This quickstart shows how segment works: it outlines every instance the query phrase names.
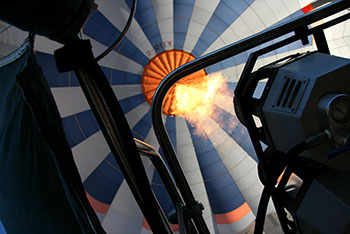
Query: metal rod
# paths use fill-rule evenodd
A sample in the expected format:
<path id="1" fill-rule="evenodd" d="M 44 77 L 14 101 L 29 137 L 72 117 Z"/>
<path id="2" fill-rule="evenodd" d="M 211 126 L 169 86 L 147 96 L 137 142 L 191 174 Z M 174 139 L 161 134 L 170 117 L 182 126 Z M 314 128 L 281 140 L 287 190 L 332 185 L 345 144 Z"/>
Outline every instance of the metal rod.
<path id="1" fill-rule="evenodd" d="M 156 150 L 151 146 L 139 140 L 134 138 L 137 147 L 139 152 L 140 152 L 141 156 L 145 156 L 150 159 L 152 163 L 158 172 L 174 205 L 178 203 L 183 204 L 185 204 L 184 203 L 180 194 L 173 180 L 167 167 L 166 166 L 164 161 Z"/>
<path id="2" fill-rule="evenodd" d="M 350 5 L 350 0 L 338 0 L 326 6 L 309 13 L 294 20 L 285 23 L 281 25 L 277 25 L 266 30 L 222 48 L 185 64 L 171 72 L 167 77 L 165 77 L 158 87 L 154 95 L 152 109 L 152 120 L 156 136 L 164 153 L 166 159 L 173 174 L 175 180 L 183 197 L 187 207 L 190 209 L 196 210 L 196 202 L 189 186 L 165 128 L 162 118 L 162 107 L 164 99 L 169 89 L 179 80 L 184 77 L 216 63 L 267 42 L 291 32 L 293 32 L 302 27 L 327 17 L 349 7 Z M 198 228 L 204 223 L 203 219 L 201 215 L 197 213 L 194 220 Z"/>
<path id="3" fill-rule="evenodd" d="M 131 11 L 129 17 L 125 26 L 118 38 L 114 41 L 114 43 L 103 52 L 94 59 L 97 61 L 99 61 L 100 60 L 110 53 L 115 47 L 119 45 L 119 44 L 126 34 L 131 24 L 132 20 L 134 17 L 136 9 L 137 1 L 138 0 L 133 0 L 132 5 Z"/>
<path id="4" fill-rule="evenodd" d="M 92 59 L 93 62 L 75 69 L 76 74 L 82 89 L 95 116 L 99 124 L 109 146 L 133 194 L 149 225 L 153 232 L 162 234 L 169 233 L 173 233 L 166 217 L 152 191 L 138 151 L 134 142 L 127 122 L 118 101 L 98 64 Z"/>
<path id="5" fill-rule="evenodd" d="M 181 230 L 186 230 L 186 224 L 188 223 L 192 231 L 191 234 L 195 234 L 198 233 L 194 226 L 192 220 L 187 220 L 187 217 L 183 214 L 184 210 L 184 202 L 174 182 L 166 165 L 164 161 L 158 152 L 151 146 L 144 142 L 134 138 L 137 147 L 141 155 L 149 158 L 153 164 L 159 174 L 168 193 L 176 209 L 178 220 L 179 228 L 181 234 Z M 177 213 L 181 212 L 182 214 Z M 181 217 L 181 220 L 178 218 Z"/>

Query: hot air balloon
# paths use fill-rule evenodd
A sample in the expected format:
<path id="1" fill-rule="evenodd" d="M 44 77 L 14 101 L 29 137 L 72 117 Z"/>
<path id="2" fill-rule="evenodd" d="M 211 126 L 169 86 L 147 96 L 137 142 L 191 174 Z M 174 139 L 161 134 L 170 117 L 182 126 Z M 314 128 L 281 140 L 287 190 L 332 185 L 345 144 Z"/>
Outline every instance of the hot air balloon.
<path id="1" fill-rule="evenodd" d="M 328 1 L 288 0 L 290 1 L 270 0 L 205 1 L 201 0 L 144 0 L 138 1 L 134 18 L 126 35 L 117 47 L 99 62 L 105 75 L 119 100 L 124 113 L 134 137 L 151 145 L 163 155 L 154 132 L 151 117 L 151 105 L 155 90 L 164 77 L 180 66 L 199 57 L 265 29 L 309 12 Z M 169 92 L 163 106 L 163 120 L 195 198 L 204 205 L 203 216 L 211 233 L 247 233 L 253 230 L 262 187 L 257 171 L 257 159 L 246 130 L 239 122 L 234 111 L 232 100 L 235 87 L 251 50 L 206 68 L 187 77 Z M 56 68 L 53 51 L 62 45 L 39 36 L 35 40 L 36 57 L 42 68 L 58 107 L 66 135 L 90 203 L 107 233 L 151 233 L 151 230 L 131 193 L 120 169 L 111 153 L 73 72 L 59 73 Z M 82 30 L 82 37 L 91 41 L 96 56 L 106 49 L 120 34 L 130 14 L 132 1 L 97 0 L 98 9 L 89 16 Z M 340 56 L 349 57 L 349 23 L 343 23 L 326 31 L 331 51 Z M 143 160 L 151 186 L 165 213 L 170 215 L 174 207 L 158 174 L 148 159 Z M 3 23 L 0 35 L 1 55 L 9 53 L 27 37 L 25 33 Z M 311 37 L 307 46 L 298 42 L 279 49 L 264 56 L 258 60 L 258 65 L 262 66 L 290 54 L 315 49 Z M 268 212 L 265 228 L 266 233 L 280 233 L 281 231 L 272 203 Z M 196 92 L 189 98 L 179 95 L 179 89 L 189 87 L 195 87 Z M 189 114 L 175 104 L 185 99 L 185 106 L 193 106 Z M 220 86 L 212 96 L 207 98 L 214 85 L 212 81 Z M 173 230 L 177 232 L 178 226 L 172 225 Z M 197 106 L 204 107 L 204 112 L 198 109 Z M 209 111 L 205 104 L 209 104 Z"/>

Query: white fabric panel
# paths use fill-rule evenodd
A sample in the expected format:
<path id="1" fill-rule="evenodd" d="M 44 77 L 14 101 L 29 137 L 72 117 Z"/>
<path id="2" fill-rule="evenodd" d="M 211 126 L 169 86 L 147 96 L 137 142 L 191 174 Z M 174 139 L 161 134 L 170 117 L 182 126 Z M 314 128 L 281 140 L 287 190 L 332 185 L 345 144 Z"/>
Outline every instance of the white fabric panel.
<path id="1" fill-rule="evenodd" d="M 269 63 L 285 57 L 288 55 L 295 53 L 300 53 L 308 51 L 312 51 L 315 50 L 314 44 L 310 46 L 303 47 L 301 48 L 296 50 L 292 50 L 284 53 L 279 53 L 271 56 L 265 57 L 258 59 L 255 65 L 254 71 L 263 66 L 268 64 Z M 242 64 L 226 68 L 219 72 L 223 73 L 227 82 L 238 82 L 240 78 L 245 65 L 246 64 Z"/>
<path id="2" fill-rule="evenodd" d="M 153 127 L 152 126 L 145 139 L 145 141 L 146 143 L 151 145 L 156 151 L 158 151 L 160 147 L 155 134 Z"/>
<path id="3" fill-rule="evenodd" d="M 142 234 L 152 234 L 154 233 L 149 230 L 145 228 L 142 228 L 141 232 L 139 233 Z"/>
<path id="4" fill-rule="evenodd" d="M 5 32 L 0 33 L 0 44 L 2 48 L 2 43 L 10 45 L 16 46 L 17 48 L 23 43 L 24 39 L 28 37 L 28 32 L 23 31 L 19 29 L 14 26 L 11 26 L 11 27 L 4 31 Z M 35 37 L 34 50 L 46 53 L 51 54 L 57 49 L 63 46 L 63 45 L 54 41 L 50 40 L 45 37 L 37 35 Z M 8 25 L 3 22 L 0 21 L 0 31 Z"/>
<path id="5" fill-rule="evenodd" d="M 142 93 L 142 87 L 138 84 L 134 84 L 136 85 L 113 85 L 112 88 L 114 92 L 118 99 L 119 100 L 120 100 L 133 96 L 137 95 Z"/>
<path id="6" fill-rule="evenodd" d="M 120 11 L 125 11 L 129 14 L 130 12 L 128 11 L 130 11 L 125 1 L 119 0 L 97 0 L 95 1 L 98 6 L 98 10 L 120 31 L 123 29 L 128 18 L 127 16 L 125 19 L 124 15 L 120 14 Z"/>
<path id="7" fill-rule="evenodd" d="M 101 131 L 97 132 L 79 144 L 73 147 L 72 149 L 74 160 L 77 166 L 79 172 L 83 181 L 92 173 L 103 160 L 107 157 L 110 152 L 110 150 Z"/>
<path id="8" fill-rule="evenodd" d="M 250 157 L 246 151 L 245 151 L 222 129 L 220 127 L 215 121 L 207 117 L 202 124 L 206 126 L 211 129 L 216 129 L 210 132 L 206 131 L 210 140 L 221 158 L 223 163 L 229 172 L 236 184 L 242 195 L 245 199 L 251 208 L 254 214 L 256 214 L 259 201 L 260 195 L 262 191 L 262 185 L 258 177 L 257 170 L 257 163 Z M 249 192 L 250 187 L 256 187 L 260 192 L 251 197 L 252 196 Z M 253 171 L 253 176 L 249 176 L 250 171 Z M 249 186 L 247 189 L 247 184 Z"/>
<path id="9" fill-rule="evenodd" d="M 350 34 L 349 29 L 350 31 L 350 25 L 349 21 L 346 21 L 329 28 L 325 30 L 325 34 L 328 41 L 328 44 L 332 55 L 348 58 L 350 57 Z M 344 12 L 339 13 L 332 17 L 330 17 L 330 19 L 341 16 L 342 15 L 348 13 L 348 11 L 344 11 Z"/>
<path id="10" fill-rule="evenodd" d="M 105 229 L 107 233 L 140 233 L 142 229 L 143 215 L 127 184 L 124 179 L 104 219 L 102 224 Z M 149 159 L 145 157 L 141 157 L 142 162 L 145 168 L 147 176 L 150 182 L 154 173 L 154 168 L 152 163 Z"/>
<path id="11" fill-rule="evenodd" d="M 275 14 L 275 11 L 273 11 L 274 6 L 272 9 L 267 2 L 269 2 L 273 5 L 275 2 L 279 2 L 283 3 L 279 0 L 261 0 L 257 1 L 254 1 L 251 5 L 250 7 L 254 12 L 264 26 L 265 28 L 273 24 L 278 21 L 278 20 Z"/>
<path id="12" fill-rule="evenodd" d="M 234 21 L 232 25 L 227 29 L 225 31 L 205 52 L 205 54 L 218 49 L 222 47 L 224 41 L 227 44 L 235 42 L 254 34 L 259 32 L 279 21 L 296 11 L 300 10 L 299 3 L 295 3 L 297 0 L 292 0 L 288 1 L 288 5 L 285 1 L 277 0 L 260 0 L 258 1 L 254 1 L 238 19 Z M 285 6 L 284 8 L 276 8 L 279 6 Z M 285 8 L 287 4 L 289 8 Z"/>
<path id="13" fill-rule="evenodd" d="M 133 109 L 127 113 L 126 112 L 125 116 L 128 122 L 130 128 L 132 129 L 142 118 L 149 110 L 150 108 L 149 104 L 146 102 L 144 102 Z"/>
<path id="14" fill-rule="evenodd" d="M 220 39 L 221 40 L 227 45 L 237 41 L 240 37 L 232 27 L 228 27 L 220 36 L 218 39 L 218 43 Z M 246 31 L 246 29 L 244 28 L 240 30 Z M 213 44 L 216 43 L 215 41 Z M 216 45 L 215 45 L 216 47 L 218 46 Z M 214 46 L 213 49 L 215 48 Z"/>
<path id="15" fill-rule="evenodd" d="M 287 15 L 289 15 L 299 10 L 306 5 L 300 5 L 300 0 L 281 0 L 285 3 L 286 9 L 287 7 L 289 14 Z M 314 0 L 310 0 L 312 1 Z"/>
<path id="16" fill-rule="evenodd" d="M 295 0 L 289 0 L 288 3 L 286 1 L 276 0 L 265 0 L 264 2 L 267 4 L 272 11 L 275 17 L 276 17 L 276 21 L 279 21 L 284 19 L 284 18 L 300 8 L 298 4 L 293 4 L 293 2 L 297 3 L 297 1 Z M 287 3 L 288 4 L 294 5 L 294 9 L 293 12 L 290 12 L 287 7 Z M 261 16 L 264 18 L 268 18 L 270 17 L 266 17 L 266 15 Z M 258 11 L 261 11 L 259 10 L 261 9 L 257 8 Z M 276 22 L 272 22 L 273 25 Z M 270 25 L 272 24 L 268 24 L 266 25 Z"/>
<path id="17" fill-rule="evenodd" d="M 186 38 L 184 44 L 184 50 L 187 51 L 191 52 L 196 44 L 197 41 L 204 29 L 215 9 L 219 2 L 219 0 L 212 0 L 210 1 L 195 1 L 195 6 L 194 4 L 192 15 L 186 36 Z"/>
<path id="18" fill-rule="evenodd" d="M 117 7 L 110 7 L 115 5 L 115 0 L 103 0 L 99 5 L 99 10 L 104 14 L 105 12 L 109 14 L 108 19 L 112 22 L 110 23 L 114 24 L 121 32 L 124 27 L 126 23 L 129 16 L 129 10 L 126 11 L 127 7 L 125 1 L 118 1 L 124 7 L 119 10 Z M 133 20 L 126 35 L 129 40 L 147 56 L 146 51 L 152 51 L 152 46 L 136 20 Z M 110 9 L 114 9 L 114 11 L 112 10 Z"/>
<path id="19" fill-rule="evenodd" d="M 199 38 L 202 32 L 205 28 L 205 25 L 191 20 L 189 26 L 188 30 L 184 44 L 184 51 L 191 53 Z"/>
<path id="20" fill-rule="evenodd" d="M 231 67 L 228 67 L 224 69 L 219 71 L 221 73 L 222 73 L 224 77 L 226 82 L 237 82 L 241 76 L 237 75 L 236 67 L 234 66 Z"/>
<path id="21" fill-rule="evenodd" d="M 7 44 L 3 44 L 5 43 L 0 42 L 0 59 L 8 55 L 14 51 L 18 48 L 20 47 L 18 46 Z"/>
<path id="22" fill-rule="evenodd" d="M 150 159 L 149 159 L 145 157 L 141 157 L 143 164 L 144 165 L 147 176 L 150 183 L 151 184 L 154 173 L 155 168 L 154 168 L 153 164 Z"/>
<path id="23" fill-rule="evenodd" d="M 206 191 L 202 175 L 198 163 L 197 158 L 188 127 L 184 118 L 182 117 L 176 117 L 176 139 L 177 143 L 176 148 L 178 156 L 179 161 L 182 167 L 195 198 L 197 200 L 203 204 L 205 208 L 203 212 L 203 217 L 209 229 L 210 233 L 214 233 L 214 229 L 213 225 L 214 221 L 212 215 L 211 209 L 209 204 L 209 200 L 206 194 Z M 186 147 L 184 148 L 184 144 Z"/>
<path id="24" fill-rule="evenodd" d="M 265 27 L 259 18 L 256 14 L 252 9 L 251 7 L 248 7 L 244 13 L 238 18 L 234 21 L 232 25 L 227 29 L 225 31 L 205 52 L 204 54 L 208 53 L 214 50 L 216 50 L 222 47 L 222 42 L 221 37 L 225 42 L 229 42 L 232 43 L 249 36 L 262 30 L 266 28 Z M 233 32 L 233 34 L 231 31 L 230 33 L 230 27 Z M 225 34 L 228 33 L 227 35 Z"/>
<path id="25" fill-rule="evenodd" d="M 28 33 L 21 30 L 13 26 L 11 26 L 11 27 L 4 31 L 5 32 L 0 33 L 0 41 L 1 43 L 13 45 L 18 47 L 18 46 L 22 45 L 23 41 L 28 37 Z M 3 26 L 0 28 L 4 28 L 9 24 L 3 23 L 5 22 L 0 21 L 0 24 Z"/>
<path id="26" fill-rule="evenodd" d="M 52 93 L 56 102 L 59 112 L 62 118 L 82 112 L 90 109 L 90 108 L 86 99 L 80 86 L 76 87 L 63 87 L 51 88 Z"/>
<path id="27" fill-rule="evenodd" d="M 102 222 L 105 216 L 105 214 L 100 213 L 96 212 L 96 214 L 100 222 Z"/>
<path id="28" fill-rule="evenodd" d="M 296 50 L 291 50 L 287 52 L 281 53 L 276 54 L 268 57 L 265 57 L 258 59 L 256 63 L 253 71 L 255 71 L 261 67 L 265 66 L 266 65 L 279 59 L 284 58 L 289 55 L 297 53 L 301 53 L 309 51 L 313 51 L 316 49 L 314 45 L 309 45 L 311 46 L 304 46 Z M 243 65 L 241 65 L 241 66 L 243 70 Z"/>
<path id="29" fill-rule="evenodd" d="M 253 213 L 251 212 L 249 212 L 246 216 L 236 222 L 227 224 L 218 224 L 217 227 L 219 231 L 220 234 L 226 234 L 239 233 L 243 231 L 248 231 L 244 229 L 246 229 L 255 221 L 255 217 Z M 252 232 L 243 232 L 246 233 L 254 233 Z"/>
<path id="30" fill-rule="evenodd" d="M 133 233 L 140 233 L 141 231 L 143 219 L 143 215 L 136 202 L 125 180 L 124 180 L 121 185 L 102 223 L 102 225 L 106 232 L 110 234 Z"/>
<path id="31" fill-rule="evenodd" d="M 63 47 L 63 44 L 61 44 L 52 40 L 48 39 L 45 37 L 36 35 L 35 38 L 34 49 L 38 51 L 53 55 L 53 54 L 55 50 L 60 48 Z"/>
<path id="32" fill-rule="evenodd" d="M 310 3 L 314 2 L 316 0 L 299 0 L 299 3 L 301 7 L 303 7 L 309 4 Z"/>
<path id="33" fill-rule="evenodd" d="M 152 3 L 156 18 L 161 37 L 163 42 L 173 41 L 174 35 L 173 8 L 173 4 L 172 0 L 152 0 Z M 167 51 L 174 48 L 174 43 L 170 43 L 172 45 L 167 47 Z"/>
<path id="34" fill-rule="evenodd" d="M 274 214 L 269 214 L 265 217 L 265 221 L 264 228 L 265 232 L 269 234 L 282 234 L 283 232 L 280 225 L 278 217 L 276 213 L 272 213 Z"/>
<path id="35" fill-rule="evenodd" d="M 115 51 L 111 51 L 111 52 L 99 61 L 99 65 L 117 70 L 124 71 L 135 74 L 142 74 L 143 70 L 143 67 L 139 64 L 121 54 L 120 54 Z M 93 39 L 86 36 L 85 37 L 90 40 L 92 45 L 94 56 L 97 56 L 107 49 L 107 46 L 104 45 Z"/>
<path id="36" fill-rule="evenodd" d="M 234 66 L 226 68 L 222 70 L 219 71 L 224 74 L 225 80 L 228 82 L 238 82 L 239 78 L 240 80 L 241 73 L 243 69 L 243 66 L 241 65 L 237 65 L 239 66 Z"/>

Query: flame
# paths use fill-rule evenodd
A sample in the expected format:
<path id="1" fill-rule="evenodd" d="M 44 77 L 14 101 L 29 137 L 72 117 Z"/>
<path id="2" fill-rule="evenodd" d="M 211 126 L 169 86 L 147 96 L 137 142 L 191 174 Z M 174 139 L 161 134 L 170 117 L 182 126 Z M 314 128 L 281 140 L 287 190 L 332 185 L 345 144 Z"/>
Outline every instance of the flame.
<path id="1" fill-rule="evenodd" d="M 232 94 L 228 89 L 226 82 L 227 79 L 220 73 L 207 75 L 205 70 L 202 69 L 185 77 L 176 83 L 168 92 L 164 99 L 162 111 L 164 115 L 183 116 L 194 128 L 194 133 L 203 137 L 210 136 L 218 127 L 228 129 L 235 129 L 237 122 L 233 119 L 225 119 L 217 113 L 218 107 L 234 115 L 233 106 Z M 194 60 L 194 56 L 184 51 L 175 50 L 166 50 L 152 58 L 144 68 L 141 81 L 142 92 L 147 102 L 151 105 L 154 93 L 162 80 L 173 70 L 184 64 Z"/>
<path id="2" fill-rule="evenodd" d="M 192 126 L 196 128 L 196 134 L 204 135 L 203 132 L 211 132 L 211 124 L 205 124 L 208 118 L 215 117 L 215 105 L 220 106 L 227 105 L 227 99 L 223 96 L 231 96 L 227 87 L 225 77 L 220 73 L 213 73 L 215 74 L 208 75 L 202 78 L 202 82 L 198 82 L 194 83 L 188 82 L 175 84 L 173 91 L 173 97 L 171 109 L 171 114 L 184 117 Z"/>

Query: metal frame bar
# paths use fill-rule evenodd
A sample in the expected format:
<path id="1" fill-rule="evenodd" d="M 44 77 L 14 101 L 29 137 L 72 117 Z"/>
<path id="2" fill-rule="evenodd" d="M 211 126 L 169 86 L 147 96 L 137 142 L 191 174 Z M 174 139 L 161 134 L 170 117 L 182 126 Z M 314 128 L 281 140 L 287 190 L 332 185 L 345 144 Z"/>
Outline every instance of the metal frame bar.
<path id="1" fill-rule="evenodd" d="M 165 234 L 172 234 L 173 232 L 166 217 L 155 196 L 148 181 L 146 173 L 131 133 L 129 126 L 117 99 L 104 74 L 100 67 L 95 60 L 90 47 L 90 58 L 80 58 L 84 61 L 77 67 L 74 70 L 86 98 L 98 122 L 104 136 L 129 186 L 131 191 L 135 198 L 150 227 L 154 233 Z M 84 43 L 84 41 L 78 40 L 78 45 Z M 89 53 L 84 53 L 85 56 Z"/>
<path id="2" fill-rule="evenodd" d="M 182 198 L 174 182 L 166 165 L 164 161 L 158 152 L 151 146 L 144 142 L 137 139 L 134 139 L 139 152 L 140 152 L 141 156 L 144 156 L 150 159 L 155 168 L 158 172 L 169 195 L 173 203 L 176 210 L 178 221 L 180 234 L 190 233 L 193 234 L 198 233 L 194 226 L 193 222 L 191 220 L 187 220 L 184 210 L 184 203 Z M 189 231 L 192 230 L 192 232 Z"/>
<path id="3" fill-rule="evenodd" d="M 165 77 L 158 87 L 154 95 L 152 109 L 152 119 L 155 133 L 171 170 L 188 209 L 196 210 L 196 202 L 184 174 L 168 135 L 162 119 L 162 105 L 165 97 L 169 89 L 178 81 L 182 78 L 206 67 L 214 64 L 245 51 L 272 40 L 292 32 L 296 32 L 304 28 L 305 26 L 325 18 L 350 7 L 350 0 L 338 0 L 328 5 L 281 25 L 277 25 L 271 28 L 239 41 L 196 59 L 178 68 Z M 197 213 L 193 219 L 197 227 L 202 226 L 204 221 L 200 213 Z M 303 39 L 300 35 L 298 39 Z"/>

